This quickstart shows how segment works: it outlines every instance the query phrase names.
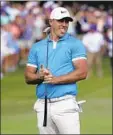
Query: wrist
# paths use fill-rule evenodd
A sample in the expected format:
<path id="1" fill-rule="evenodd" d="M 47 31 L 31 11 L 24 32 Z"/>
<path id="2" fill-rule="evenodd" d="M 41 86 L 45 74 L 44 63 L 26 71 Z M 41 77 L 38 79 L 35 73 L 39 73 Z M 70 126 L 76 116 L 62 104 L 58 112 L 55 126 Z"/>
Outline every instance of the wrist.
<path id="1" fill-rule="evenodd" d="M 59 84 L 59 77 L 53 77 L 52 82 L 54 84 Z"/>

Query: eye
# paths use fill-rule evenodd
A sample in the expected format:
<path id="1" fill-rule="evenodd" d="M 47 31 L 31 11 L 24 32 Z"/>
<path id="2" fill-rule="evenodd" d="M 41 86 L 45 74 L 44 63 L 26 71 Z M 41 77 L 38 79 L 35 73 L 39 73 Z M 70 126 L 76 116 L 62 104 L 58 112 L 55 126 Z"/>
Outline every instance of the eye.
<path id="1" fill-rule="evenodd" d="M 62 22 L 60 23 L 64 22 L 64 19 L 60 19 L 60 20 L 57 21 L 60 22 Z"/>
<path id="2" fill-rule="evenodd" d="M 69 19 L 67 18 L 62 19 L 58 20 L 58 21 L 62 23 L 65 22 L 65 23 L 69 23 Z"/>
<path id="3" fill-rule="evenodd" d="M 64 22 L 69 23 L 69 20 L 67 19 L 64 20 L 66 21 Z"/>

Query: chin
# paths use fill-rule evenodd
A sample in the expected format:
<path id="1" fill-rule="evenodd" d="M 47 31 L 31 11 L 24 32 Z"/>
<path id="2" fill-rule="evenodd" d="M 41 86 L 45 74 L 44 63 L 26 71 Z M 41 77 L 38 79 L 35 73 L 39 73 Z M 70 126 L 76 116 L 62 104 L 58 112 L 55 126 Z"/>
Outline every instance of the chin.
<path id="1" fill-rule="evenodd" d="M 60 32 L 59 37 L 63 37 L 65 34 L 66 33 L 61 33 Z"/>
<path id="2" fill-rule="evenodd" d="M 62 38 L 63 36 L 64 35 L 60 35 L 59 38 Z"/>

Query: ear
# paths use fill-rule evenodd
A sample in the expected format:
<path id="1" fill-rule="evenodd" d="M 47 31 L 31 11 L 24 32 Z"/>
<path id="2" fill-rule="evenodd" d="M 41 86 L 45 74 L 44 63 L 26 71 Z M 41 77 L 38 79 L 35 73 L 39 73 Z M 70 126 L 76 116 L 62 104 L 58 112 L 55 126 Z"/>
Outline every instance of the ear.
<path id="1" fill-rule="evenodd" d="M 52 23 L 52 20 L 49 19 L 49 24 L 51 27 Z"/>

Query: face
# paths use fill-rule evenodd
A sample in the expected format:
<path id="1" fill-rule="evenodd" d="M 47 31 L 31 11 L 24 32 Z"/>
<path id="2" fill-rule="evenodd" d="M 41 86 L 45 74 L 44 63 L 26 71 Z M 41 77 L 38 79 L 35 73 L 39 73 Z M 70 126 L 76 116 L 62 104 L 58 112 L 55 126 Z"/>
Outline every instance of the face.
<path id="1" fill-rule="evenodd" d="M 59 38 L 61 37 L 67 32 L 69 24 L 69 19 L 67 18 L 63 18 L 65 19 L 57 20 L 52 19 L 54 20 L 50 20 L 51 31 L 52 35 L 52 36 L 56 37 L 55 36 Z"/>

